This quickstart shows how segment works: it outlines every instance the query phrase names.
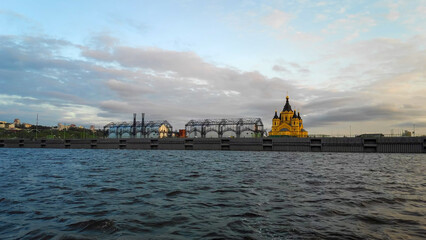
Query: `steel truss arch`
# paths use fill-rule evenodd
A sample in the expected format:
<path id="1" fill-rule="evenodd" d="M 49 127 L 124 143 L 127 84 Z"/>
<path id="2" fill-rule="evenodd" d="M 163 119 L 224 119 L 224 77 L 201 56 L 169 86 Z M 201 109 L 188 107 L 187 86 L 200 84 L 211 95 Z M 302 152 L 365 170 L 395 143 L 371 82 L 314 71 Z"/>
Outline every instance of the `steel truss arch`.
<path id="1" fill-rule="evenodd" d="M 246 131 L 252 131 L 255 135 L 259 137 L 263 136 L 264 131 L 263 124 L 260 118 L 224 118 L 220 119 L 209 119 L 191 120 L 185 125 L 185 129 L 188 137 L 198 137 L 192 133 L 200 132 L 202 138 L 206 137 L 207 133 L 212 132 L 217 132 L 219 137 L 223 137 L 223 133 L 230 131 L 235 133 L 237 138 L 241 136 L 241 132 Z"/>
<path id="2" fill-rule="evenodd" d="M 150 121 L 143 123 L 141 121 L 137 121 L 135 127 L 132 123 L 126 122 L 111 122 L 104 126 L 104 130 L 107 136 L 112 136 L 114 133 L 116 138 L 122 138 L 123 134 L 127 133 L 132 136 L 135 128 L 136 135 L 139 134 L 139 138 L 145 138 L 149 137 L 153 133 L 157 133 L 159 136 L 161 132 L 165 136 L 171 135 L 173 131 L 172 125 L 166 120 L 156 120 Z M 163 131 L 158 130 L 163 124 L 167 128 Z"/>

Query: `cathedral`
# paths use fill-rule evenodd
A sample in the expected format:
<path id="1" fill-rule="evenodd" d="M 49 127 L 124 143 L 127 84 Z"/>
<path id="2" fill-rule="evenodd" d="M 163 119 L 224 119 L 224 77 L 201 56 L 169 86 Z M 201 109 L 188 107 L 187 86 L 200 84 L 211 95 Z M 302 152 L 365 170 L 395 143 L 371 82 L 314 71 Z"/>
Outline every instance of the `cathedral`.
<path id="1" fill-rule="evenodd" d="M 275 111 L 275 114 L 272 120 L 272 129 L 269 133 L 269 136 L 275 136 L 279 137 L 283 136 L 296 137 L 307 137 L 308 133 L 303 127 L 303 121 L 300 116 L 300 112 L 296 114 L 296 110 L 293 111 L 289 103 L 289 98 L 287 95 L 285 105 L 279 116 L 277 115 L 277 111 Z"/>

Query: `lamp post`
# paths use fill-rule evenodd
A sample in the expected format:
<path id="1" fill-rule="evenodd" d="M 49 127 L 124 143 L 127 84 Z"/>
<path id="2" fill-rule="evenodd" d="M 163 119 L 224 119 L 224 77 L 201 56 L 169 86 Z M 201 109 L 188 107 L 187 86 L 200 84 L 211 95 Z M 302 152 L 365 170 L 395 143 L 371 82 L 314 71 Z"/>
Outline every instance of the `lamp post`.
<path id="1" fill-rule="evenodd" d="M 37 112 L 36 125 L 36 139 L 37 141 L 38 133 L 38 114 Z"/>
<path id="2" fill-rule="evenodd" d="M 415 135 L 415 124 L 413 124 L 413 138 Z"/>

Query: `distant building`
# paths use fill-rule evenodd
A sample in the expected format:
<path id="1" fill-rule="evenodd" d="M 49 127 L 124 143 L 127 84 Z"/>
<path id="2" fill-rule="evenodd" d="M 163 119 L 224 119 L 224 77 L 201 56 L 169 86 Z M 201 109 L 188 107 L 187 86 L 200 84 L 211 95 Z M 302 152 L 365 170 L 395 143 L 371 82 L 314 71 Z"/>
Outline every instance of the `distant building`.
<path id="1" fill-rule="evenodd" d="M 70 127 L 70 125 L 66 125 L 61 123 L 58 123 L 58 130 L 60 131 L 64 130 L 68 130 Z"/>
<path id="2" fill-rule="evenodd" d="M 20 119 L 16 118 L 15 120 L 14 118 L 14 122 L 15 126 L 17 126 L 21 124 Z"/>
<path id="3" fill-rule="evenodd" d="M 7 122 L 3 121 L 0 121 L 0 128 L 6 128 L 6 126 Z"/>
<path id="4" fill-rule="evenodd" d="M 9 129 L 15 129 L 15 124 L 13 123 L 8 123 L 7 125 L 6 123 L 6 128 Z"/>
<path id="5" fill-rule="evenodd" d="M 95 127 L 96 126 L 92 125 L 91 124 L 90 129 L 93 133 L 94 132 L 96 131 Z"/>
<path id="6" fill-rule="evenodd" d="M 184 129 L 179 129 L 178 136 L 180 138 L 185 138 L 186 136 L 186 130 Z"/>
<path id="7" fill-rule="evenodd" d="M 23 123 L 22 126 L 24 128 L 31 128 L 32 126 L 32 125 L 27 123 Z"/>
<path id="8" fill-rule="evenodd" d="M 412 133 L 410 131 L 406 130 L 404 130 L 404 132 L 402 134 L 403 137 L 411 137 L 412 135 Z"/>
<path id="9" fill-rule="evenodd" d="M 281 136 L 302 137 L 307 137 L 308 133 L 303 127 L 303 121 L 301 117 L 300 118 L 300 113 L 296 113 L 296 110 L 293 111 L 289 102 L 289 98 L 290 97 L 286 96 L 286 102 L 283 109 L 278 117 L 277 111 L 275 111 L 275 114 L 272 120 L 272 129 L 269 133 L 269 136 Z"/>
<path id="10" fill-rule="evenodd" d="M 160 125 L 158 129 L 159 137 L 160 138 L 165 138 L 169 136 L 169 127 L 165 125 L 167 124 L 161 124 L 163 125 Z"/>

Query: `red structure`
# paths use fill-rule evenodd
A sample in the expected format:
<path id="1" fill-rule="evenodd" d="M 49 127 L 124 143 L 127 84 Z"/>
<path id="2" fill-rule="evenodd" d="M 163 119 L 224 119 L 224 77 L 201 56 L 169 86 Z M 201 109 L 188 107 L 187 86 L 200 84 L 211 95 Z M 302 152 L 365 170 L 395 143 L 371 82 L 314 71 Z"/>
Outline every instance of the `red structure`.
<path id="1" fill-rule="evenodd" d="M 186 130 L 184 129 L 179 129 L 179 138 L 185 138 L 186 136 Z"/>

